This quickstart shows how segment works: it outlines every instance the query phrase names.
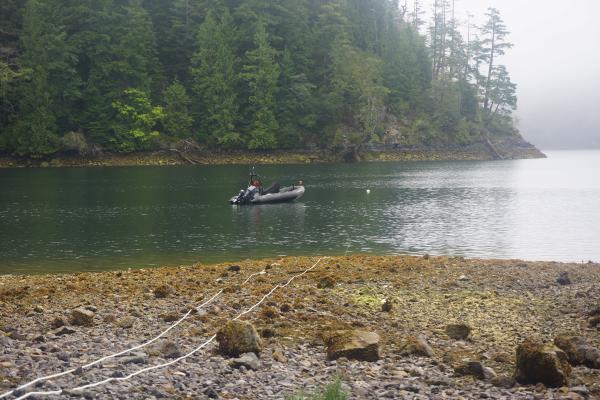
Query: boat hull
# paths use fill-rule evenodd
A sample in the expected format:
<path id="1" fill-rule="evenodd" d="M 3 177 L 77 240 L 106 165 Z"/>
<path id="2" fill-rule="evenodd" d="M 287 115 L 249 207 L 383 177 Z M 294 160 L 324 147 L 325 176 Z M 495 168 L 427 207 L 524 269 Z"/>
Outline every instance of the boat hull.
<path id="1" fill-rule="evenodd" d="M 271 204 L 291 202 L 298 199 L 303 196 L 305 192 L 305 188 L 301 186 L 296 187 L 292 186 L 290 187 L 281 188 L 278 193 L 272 193 L 261 195 L 255 195 L 250 202 L 245 204 L 254 204 L 258 205 L 265 204 Z M 229 202 L 232 204 L 237 204 L 236 199 L 237 201 L 238 196 L 231 198 Z"/>

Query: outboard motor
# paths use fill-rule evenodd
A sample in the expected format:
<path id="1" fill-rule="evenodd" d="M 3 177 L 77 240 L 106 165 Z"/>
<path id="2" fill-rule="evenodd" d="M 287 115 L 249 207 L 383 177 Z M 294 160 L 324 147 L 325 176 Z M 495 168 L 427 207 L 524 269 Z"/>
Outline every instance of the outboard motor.
<path id="1" fill-rule="evenodd" d="M 236 196 L 231 199 L 229 203 L 237 205 L 244 204 L 249 204 L 252 200 L 257 192 L 257 191 L 256 187 L 252 186 L 251 186 L 247 188 L 249 189 L 244 190 L 240 190 L 240 193 Z"/>

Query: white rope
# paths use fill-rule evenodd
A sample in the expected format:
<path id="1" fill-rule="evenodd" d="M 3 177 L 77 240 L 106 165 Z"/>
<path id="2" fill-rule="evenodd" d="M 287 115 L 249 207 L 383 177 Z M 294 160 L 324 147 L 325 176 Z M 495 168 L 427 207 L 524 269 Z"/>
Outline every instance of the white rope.
<path id="1" fill-rule="evenodd" d="M 84 385 L 70 389 L 63 389 L 51 391 L 37 392 L 30 392 L 19 397 L 14 400 L 22 400 L 32 396 L 58 395 L 63 394 L 65 390 L 72 391 L 82 391 L 91 388 L 100 386 L 111 382 L 128 380 L 143 373 L 172 365 L 193 355 L 211 343 L 216 337 L 216 333 L 203 343 L 193 350 L 186 354 L 168 362 L 145 368 L 132 373 L 123 377 L 113 377 L 97 382 Z M 286 287 L 295 279 L 304 275 L 316 267 L 323 259 L 329 257 L 322 257 L 314 264 L 303 272 L 292 277 L 284 284 L 279 284 L 273 287 L 262 299 L 247 310 L 241 313 L 232 320 L 234 321 L 249 313 L 261 304 L 277 289 Z"/>
<path id="2" fill-rule="evenodd" d="M 141 344 L 107 356 L 103 357 L 80 367 L 82 369 L 87 369 L 104 361 L 150 345 L 165 335 L 189 317 L 193 309 L 190 309 L 186 314 L 175 323 L 170 326 L 156 337 Z M 49 375 L 37 378 L 29 382 L 0 395 L 0 399 L 9 396 L 15 392 L 26 388 L 39 382 L 59 377 L 73 373 L 78 369 L 76 367 L 59 373 Z M 210 299 L 197 307 L 196 309 L 200 309 L 216 299 L 224 291 L 222 289 Z M 61 393 L 52 393 L 56 395 Z"/>
<path id="3" fill-rule="evenodd" d="M 191 309 L 175 323 L 171 325 L 157 336 L 150 340 L 141 344 L 104 357 L 84 365 L 79 368 L 86 369 L 105 361 L 147 346 L 155 342 L 173 329 L 187 319 L 194 309 L 199 310 L 212 302 L 223 293 L 223 288 L 220 291 L 207 301 L 196 307 Z M 78 368 L 73 368 L 62 372 L 40 377 L 13 389 L 0 395 L 0 400 L 30 386 L 40 382 L 64 376 L 75 372 Z M 267 274 L 264 270 L 260 272 L 251 274 L 242 284 L 243 285 L 249 282 L 252 277 L 259 275 Z M 51 393 L 55 395 L 60 393 Z"/>

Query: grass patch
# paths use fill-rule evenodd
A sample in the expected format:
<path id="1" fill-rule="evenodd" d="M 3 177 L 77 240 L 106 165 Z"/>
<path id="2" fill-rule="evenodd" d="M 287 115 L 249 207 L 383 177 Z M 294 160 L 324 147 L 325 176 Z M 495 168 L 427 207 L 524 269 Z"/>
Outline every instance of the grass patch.
<path id="1" fill-rule="evenodd" d="M 312 394 L 296 394 L 286 398 L 286 400 L 347 400 L 347 394 L 342 388 L 342 382 L 338 377 L 334 382 L 326 386 L 323 391 L 318 391 Z"/>

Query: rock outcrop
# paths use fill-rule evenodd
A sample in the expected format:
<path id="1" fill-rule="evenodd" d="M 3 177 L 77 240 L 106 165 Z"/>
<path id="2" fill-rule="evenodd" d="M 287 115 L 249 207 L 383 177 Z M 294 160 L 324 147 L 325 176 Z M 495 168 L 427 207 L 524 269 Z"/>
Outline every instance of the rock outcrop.
<path id="1" fill-rule="evenodd" d="M 216 337 L 219 347 L 219 352 L 223 355 L 231 357 L 238 357 L 242 354 L 251 352 L 259 355 L 262 349 L 262 342 L 255 328 L 250 323 L 239 321 L 228 321 L 218 332 Z"/>
<path id="2" fill-rule="evenodd" d="M 519 382 L 525 384 L 534 384 L 541 383 L 549 387 L 559 387 L 568 385 L 568 377 L 571 372 L 571 367 L 569 364 L 567 355 L 559 348 L 553 345 L 544 343 L 531 339 L 527 339 L 516 349 L 516 364 L 515 379 Z"/>
<path id="3" fill-rule="evenodd" d="M 355 330 L 349 330 L 345 331 L 338 331 L 334 332 L 325 340 L 327 347 L 327 356 L 329 360 L 334 360 L 343 357 L 350 359 L 361 361 L 377 361 L 379 358 L 379 344 L 380 338 L 378 334 L 374 332 Z"/>

